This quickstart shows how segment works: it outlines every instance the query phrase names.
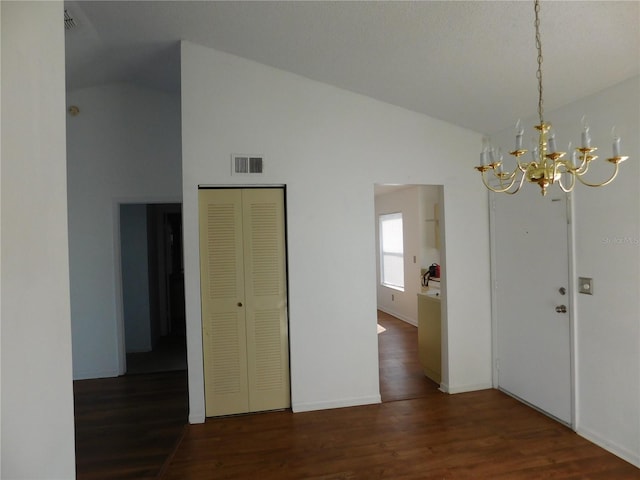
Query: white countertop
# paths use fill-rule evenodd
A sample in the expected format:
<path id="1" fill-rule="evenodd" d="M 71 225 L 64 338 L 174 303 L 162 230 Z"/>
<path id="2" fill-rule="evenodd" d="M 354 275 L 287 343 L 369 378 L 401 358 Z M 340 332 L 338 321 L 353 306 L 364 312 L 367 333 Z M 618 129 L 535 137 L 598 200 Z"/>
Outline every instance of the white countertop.
<path id="1" fill-rule="evenodd" d="M 441 294 L 439 289 L 430 289 L 418 293 L 418 296 L 419 295 L 430 298 L 440 301 L 441 297 Z"/>

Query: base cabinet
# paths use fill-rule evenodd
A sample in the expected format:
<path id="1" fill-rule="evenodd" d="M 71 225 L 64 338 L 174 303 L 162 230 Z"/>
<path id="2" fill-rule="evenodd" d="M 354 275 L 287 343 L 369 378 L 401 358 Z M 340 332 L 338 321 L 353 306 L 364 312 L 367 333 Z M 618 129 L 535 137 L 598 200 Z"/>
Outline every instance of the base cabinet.
<path id="1" fill-rule="evenodd" d="M 420 294 L 418 296 L 418 326 L 419 358 L 424 374 L 429 378 L 439 384 L 441 383 L 441 311 L 440 298 L 432 295 Z"/>

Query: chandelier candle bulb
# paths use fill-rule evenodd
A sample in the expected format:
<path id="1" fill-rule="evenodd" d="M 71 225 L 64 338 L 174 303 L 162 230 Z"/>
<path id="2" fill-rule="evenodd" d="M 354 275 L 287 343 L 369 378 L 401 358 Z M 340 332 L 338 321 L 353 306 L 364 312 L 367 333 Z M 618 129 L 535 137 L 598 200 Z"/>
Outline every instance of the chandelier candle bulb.
<path id="1" fill-rule="evenodd" d="M 621 156 L 620 153 L 621 152 L 620 145 L 621 140 L 616 131 L 616 126 L 613 126 L 611 131 L 613 139 L 613 143 L 612 147 L 613 151 L 613 157 L 616 158 Z"/>
<path id="2" fill-rule="evenodd" d="M 555 138 L 555 134 L 553 133 L 551 133 L 548 140 L 548 149 L 549 153 L 554 153 L 557 151 Z"/>
<path id="3" fill-rule="evenodd" d="M 582 141 L 582 148 L 590 148 L 591 146 L 591 142 L 590 131 L 589 126 L 586 120 L 586 116 L 584 114 L 581 120 L 581 122 L 583 126 L 583 129 L 581 137 Z"/>
<path id="4" fill-rule="evenodd" d="M 516 124 L 516 143 L 515 150 L 517 151 L 522 150 L 522 146 L 524 130 L 521 126 L 521 122 L 519 118 Z"/>
<path id="5" fill-rule="evenodd" d="M 621 156 L 620 153 L 620 144 L 621 140 L 620 137 L 616 137 L 613 142 L 613 157 L 616 158 Z"/>
<path id="6" fill-rule="evenodd" d="M 571 161 L 574 166 L 576 165 L 577 159 L 577 150 L 574 150 L 572 146 L 572 142 L 569 142 L 567 150 L 569 152 L 571 152 Z"/>

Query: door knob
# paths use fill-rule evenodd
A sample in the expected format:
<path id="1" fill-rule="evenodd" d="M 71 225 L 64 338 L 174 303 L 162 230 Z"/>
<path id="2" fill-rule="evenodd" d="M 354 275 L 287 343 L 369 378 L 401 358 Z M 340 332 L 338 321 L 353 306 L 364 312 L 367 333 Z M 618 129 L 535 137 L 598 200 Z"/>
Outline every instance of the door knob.
<path id="1" fill-rule="evenodd" d="M 566 313 L 567 311 L 567 307 L 564 305 L 558 305 L 560 306 L 556 306 L 555 309 L 557 313 Z"/>
<path id="2" fill-rule="evenodd" d="M 238 307 L 242 307 L 243 306 L 242 302 L 238 302 L 237 305 Z"/>

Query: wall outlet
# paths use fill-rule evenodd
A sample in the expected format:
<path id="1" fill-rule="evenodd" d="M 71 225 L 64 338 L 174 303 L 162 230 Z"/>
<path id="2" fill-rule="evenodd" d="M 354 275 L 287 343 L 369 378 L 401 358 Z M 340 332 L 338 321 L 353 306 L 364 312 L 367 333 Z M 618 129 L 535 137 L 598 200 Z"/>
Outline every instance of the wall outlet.
<path id="1" fill-rule="evenodd" d="M 394 301 L 394 294 L 391 295 L 391 300 Z"/>

